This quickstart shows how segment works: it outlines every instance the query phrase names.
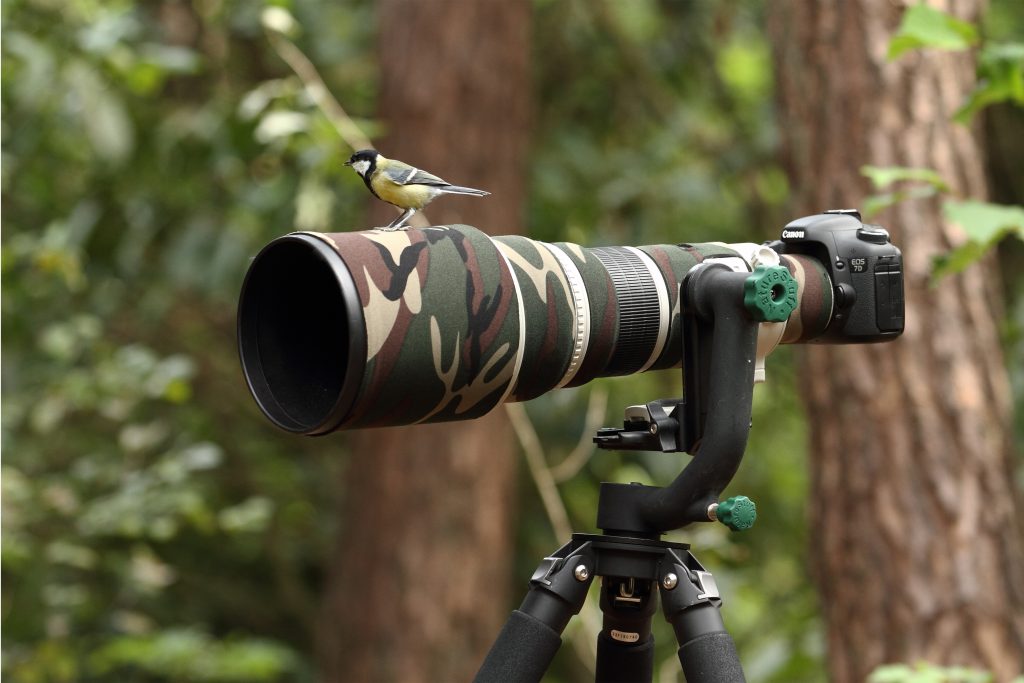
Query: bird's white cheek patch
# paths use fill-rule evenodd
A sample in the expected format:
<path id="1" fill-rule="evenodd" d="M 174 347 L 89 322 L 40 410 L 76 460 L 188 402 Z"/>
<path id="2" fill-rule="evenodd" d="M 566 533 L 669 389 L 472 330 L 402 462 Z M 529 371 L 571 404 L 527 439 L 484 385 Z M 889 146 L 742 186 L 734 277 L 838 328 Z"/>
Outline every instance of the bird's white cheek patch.
<path id="1" fill-rule="evenodd" d="M 365 160 L 360 160 L 352 163 L 352 167 L 360 176 L 365 175 L 370 165 L 370 162 Z"/>

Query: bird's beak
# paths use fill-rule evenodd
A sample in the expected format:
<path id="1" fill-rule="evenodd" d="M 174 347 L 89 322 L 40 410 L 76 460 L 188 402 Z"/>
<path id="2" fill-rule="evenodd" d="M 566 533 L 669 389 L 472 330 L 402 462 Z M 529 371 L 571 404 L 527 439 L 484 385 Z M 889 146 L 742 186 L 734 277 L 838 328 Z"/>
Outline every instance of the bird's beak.
<path id="1" fill-rule="evenodd" d="M 346 161 L 344 163 L 345 166 L 350 166 L 352 165 L 352 161 L 350 160 Z"/>

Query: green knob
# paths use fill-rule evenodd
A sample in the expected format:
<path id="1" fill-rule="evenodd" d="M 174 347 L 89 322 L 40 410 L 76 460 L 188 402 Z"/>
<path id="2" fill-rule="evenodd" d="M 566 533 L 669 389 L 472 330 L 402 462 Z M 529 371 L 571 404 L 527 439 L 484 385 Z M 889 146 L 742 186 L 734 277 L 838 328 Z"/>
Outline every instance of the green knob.
<path id="1" fill-rule="evenodd" d="M 717 520 L 734 531 L 744 530 L 752 527 L 756 519 L 756 504 L 746 496 L 734 496 L 718 504 L 716 511 Z"/>
<path id="2" fill-rule="evenodd" d="M 785 322 L 797 305 L 797 283 L 786 268 L 782 266 L 757 266 L 744 283 L 744 305 L 757 322 Z"/>

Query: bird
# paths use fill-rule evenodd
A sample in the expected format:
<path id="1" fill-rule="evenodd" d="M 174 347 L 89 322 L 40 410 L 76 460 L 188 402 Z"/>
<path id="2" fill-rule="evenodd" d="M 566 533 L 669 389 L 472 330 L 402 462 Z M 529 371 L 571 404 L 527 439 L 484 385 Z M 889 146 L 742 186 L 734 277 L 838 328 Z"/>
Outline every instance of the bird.
<path id="1" fill-rule="evenodd" d="M 477 196 L 488 196 L 489 192 L 468 187 L 453 185 L 432 174 L 397 160 L 387 158 L 371 148 L 355 152 L 344 165 L 352 167 L 362 178 L 367 187 L 374 196 L 403 210 L 400 216 L 383 229 L 390 231 L 399 229 L 416 212 L 441 195 L 446 194 Z"/>

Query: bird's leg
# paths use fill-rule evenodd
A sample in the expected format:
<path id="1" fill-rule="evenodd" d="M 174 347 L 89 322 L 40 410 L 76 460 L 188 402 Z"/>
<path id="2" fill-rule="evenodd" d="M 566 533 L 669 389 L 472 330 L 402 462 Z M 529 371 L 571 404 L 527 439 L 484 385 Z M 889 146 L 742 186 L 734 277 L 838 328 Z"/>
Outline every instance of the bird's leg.
<path id="1" fill-rule="evenodd" d="M 401 228 L 408 219 L 415 213 L 416 209 L 410 208 L 405 210 L 402 214 L 388 225 L 384 230 L 391 231 Z"/>

